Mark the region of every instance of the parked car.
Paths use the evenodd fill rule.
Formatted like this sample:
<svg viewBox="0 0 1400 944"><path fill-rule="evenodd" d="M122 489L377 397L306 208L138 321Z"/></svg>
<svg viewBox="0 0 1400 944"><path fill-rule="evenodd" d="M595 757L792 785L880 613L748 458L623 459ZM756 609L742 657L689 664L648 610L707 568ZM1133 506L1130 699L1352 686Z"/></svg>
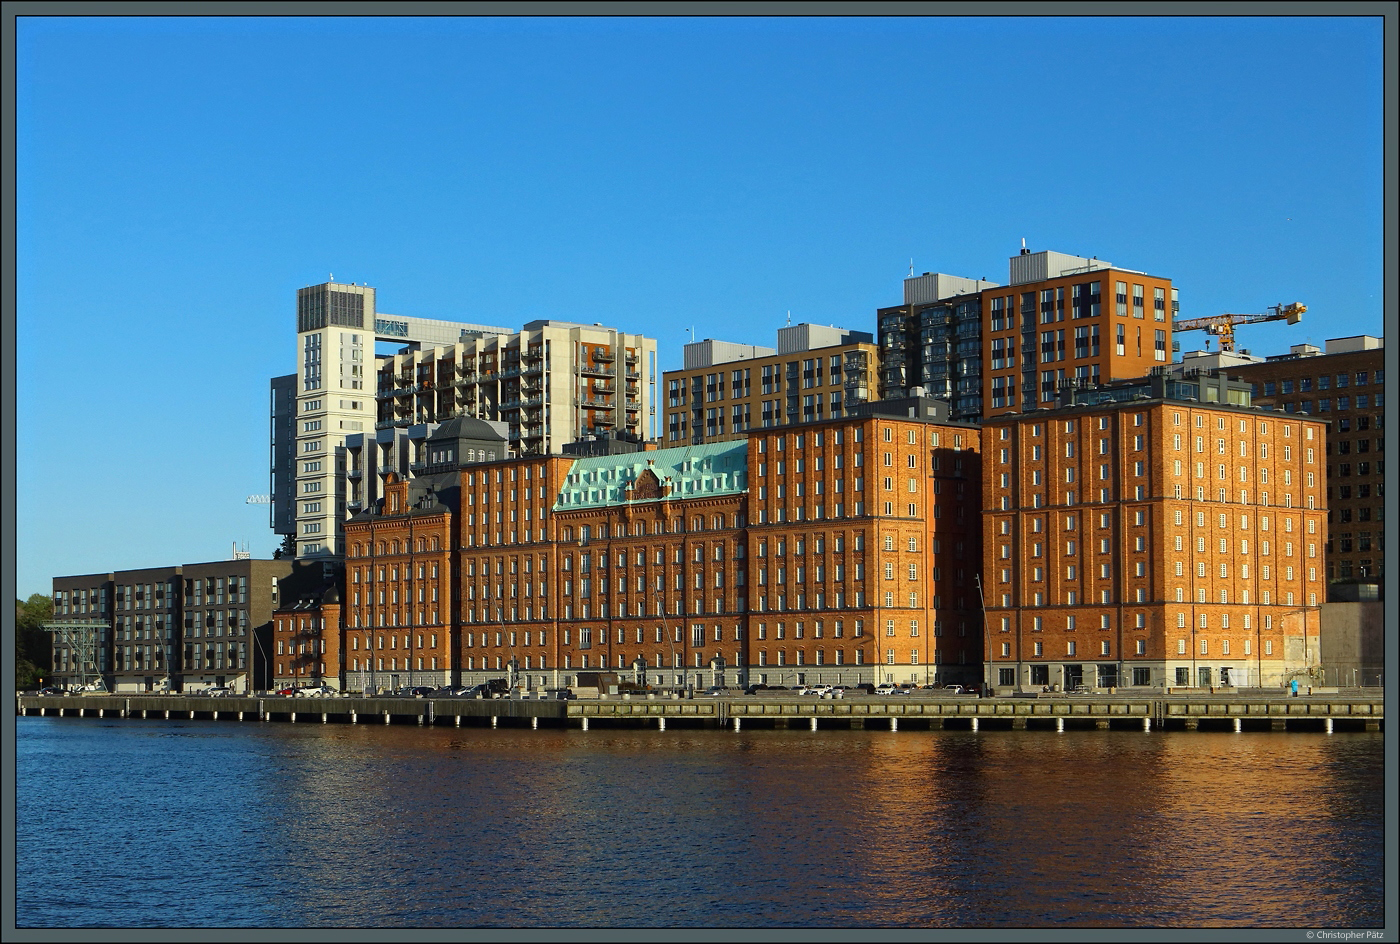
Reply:
<svg viewBox="0 0 1400 944"><path fill-rule="evenodd" d="M434 690L429 697L439 698L452 697L462 697L467 695L473 691L472 687L462 686L456 686L448 685Z"/></svg>
<svg viewBox="0 0 1400 944"><path fill-rule="evenodd" d="M40 690L37 694L48 696L59 696L67 694L66 690L60 687L50 686Z"/></svg>
<svg viewBox="0 0 1400 944"><path fill-rule="evenodd" d="M326 697L334 694L334 690L325 685L319 686L302 687L297 689L295 694L299 697Z"/></svg>
<svg viewBox="0 0 1400 944"><path fill-rule="evenodd" d="M723 696L727 694L727 690L721 687L711 686L700 693L700 695L710 697Z"/></svg>
<svg viewBox="0 0 1400 944"><path fill-rule="evenodd" d="M231 697L236 694L230 687L224 686L216 686L199 693L206 697Z"/></svg>
<svg viewBox="0 0 1400 944"><path fill-rule="evenodd" d="M847 689L849 695L870 695L874 693L876 687L871 683L859 683Z"/></svg>
<svg viewBox="0 0 1400 944"><path fill-rule="evenodd" d="M898 691L898 687L892 683L883 683L875 687L874 692L875 695L883 695L887 696L893 694Z"/></svg>
<svg viewBox="0 0 1400 944"><path fill-rule="evenodd" d="M279 696L288 697L295 696L299 690L299 688L295 686L291 686L276 691L275 694Z"/></svg>
<svg viewBox="0 0 1400 944"><path fill-rule="evenodd" d="M954 684L950 684L943 687L943 691L947 694L962 694L966 691L962 685Z"/></svg>
<svg viewBox="0 0 1400 944"><path fill-rule="evenodd" d="M816 685L809 685L804 687L799 690L799 694L808 695L814 695L820 697L828 695L832 690L832 686L821 684Z"/></svg>

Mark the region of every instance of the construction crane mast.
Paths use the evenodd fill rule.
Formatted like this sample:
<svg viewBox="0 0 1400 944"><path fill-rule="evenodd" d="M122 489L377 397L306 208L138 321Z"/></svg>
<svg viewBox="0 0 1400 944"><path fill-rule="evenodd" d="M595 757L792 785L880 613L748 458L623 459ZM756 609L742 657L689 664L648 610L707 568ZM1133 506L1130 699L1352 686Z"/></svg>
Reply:
<svg viewBox="0 0 1400 944"><path fill-rule="evenodd" d="M1202 330L1219 337L1221 351L1231 352L1235 351L1234 327L1238 325L1280 320L1285 320L1290 324L1297 324L1308 307L1298 303L1291 303L1287 305L1277 305L1262 313L1246 314L1223 314L1198 318L1178 320L1173 322L1173 332Z"/></svg>

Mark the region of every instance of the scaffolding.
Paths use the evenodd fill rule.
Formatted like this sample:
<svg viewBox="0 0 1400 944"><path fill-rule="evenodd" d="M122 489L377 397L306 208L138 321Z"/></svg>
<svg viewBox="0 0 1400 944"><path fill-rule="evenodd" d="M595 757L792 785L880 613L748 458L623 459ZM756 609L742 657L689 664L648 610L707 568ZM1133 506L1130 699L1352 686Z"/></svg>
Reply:
<svg viewBox="0 0 1400 944"><path fill-rule="evenodd" d="M62 673L70 678L76 675L79 691L107 691L106 684L98 663L99 647L103 632L110 628L106 621L76 620L75 621L47 622L41 625L44 630L52 634L55 652L61 647L65 647L71 654L72 667Z"/></svg>

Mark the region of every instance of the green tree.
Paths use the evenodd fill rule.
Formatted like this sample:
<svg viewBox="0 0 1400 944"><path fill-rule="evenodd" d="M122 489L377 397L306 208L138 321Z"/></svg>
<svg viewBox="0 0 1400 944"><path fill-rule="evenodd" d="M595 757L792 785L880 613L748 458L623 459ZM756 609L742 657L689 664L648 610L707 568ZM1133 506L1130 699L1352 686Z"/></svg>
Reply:
<svg viewBox="0 0 1400 944"><path fill-rule="evenodd" d="M51 648L49 635L41 625L53 618L53 602L51 597L41 594L33 594L25 601L16 600L16 631L15 635L16 685L19 690L31 689L37 687L41 678L47 679L51 673Z"/></svg>

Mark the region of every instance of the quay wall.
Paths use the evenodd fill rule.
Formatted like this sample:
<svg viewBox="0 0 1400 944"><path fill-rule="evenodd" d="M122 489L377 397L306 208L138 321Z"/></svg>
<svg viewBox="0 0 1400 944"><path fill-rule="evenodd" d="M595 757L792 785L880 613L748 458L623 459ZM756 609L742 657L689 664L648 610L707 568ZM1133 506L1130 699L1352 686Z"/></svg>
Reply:
<svg viewBox="0 0 1400 944"><path fill-rule="evenodd" d="M731 728L884 729L888 730L1070 728L1161 730L1276 730L1285 731L1382 730L1385 702L1379 693L1336 693L1293 696L1239 694L1113 695L965 698L863 697L839 699L766 695L684 699L612 697L585 699L324 697L217 697L145 695L17 696L16 713L23 716L285 722L578 727L665 726Z"/></svg>

